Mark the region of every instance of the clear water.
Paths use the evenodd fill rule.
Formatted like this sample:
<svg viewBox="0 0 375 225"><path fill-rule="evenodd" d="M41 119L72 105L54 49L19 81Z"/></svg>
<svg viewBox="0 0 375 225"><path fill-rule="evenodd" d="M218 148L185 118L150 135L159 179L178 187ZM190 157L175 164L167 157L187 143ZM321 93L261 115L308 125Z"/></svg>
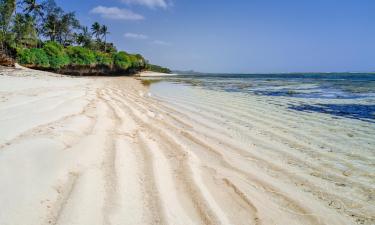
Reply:
<svg viewBox="0 0 375 225"><path fill-rule="evenodd" d="M288 105L289 109L300 111L324 113L337 117L342 117L360 120L372 123L375 123L375 74L371 73L314 73L304 74L251 74L247 75L239 74L210 74L188 75L181 75L161 78L163 82L168 82L217 91L228 92L236 92L251 95L257 95L272 96L274 100L281 98L295 99L292 103Z"/></svg>

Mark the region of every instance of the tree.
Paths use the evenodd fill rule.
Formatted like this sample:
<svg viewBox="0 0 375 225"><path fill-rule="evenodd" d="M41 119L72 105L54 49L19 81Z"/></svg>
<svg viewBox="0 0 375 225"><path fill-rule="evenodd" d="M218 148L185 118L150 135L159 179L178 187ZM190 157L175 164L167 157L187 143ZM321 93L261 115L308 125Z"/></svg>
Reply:
<svg viewBox="0 0 375 225"><path fill-rule="evenodd" d="M95 37L97 41L100 41L101 29L101 25L97 22L95 22L92 26L91 28L92 32L92 33Z"/></svg>
<svg viewBox="0 0 375 225"><path fill-rule="evenodd" d="M88 30L88 27L86 26L82 27L81 28L81 33L79 33L76 37L76 42L77 44L85 47L89 47L91 43L91 34Z"/></svg>
<svg viewBox="0 0 375 225"><path fill-rule="evenodd" d="M15 16L12 29L13 37L16 41L15 42L15 46L20 45L24 47L34 47L37 45L38 39L37 32L35 28L35 21L34 17L30 16L31 15L18 13Z"/></svg>
<svg viewBox="0 0 375 225"><path fill-rule="evenodd" d="M106 52L107 46L106 39L107 41L107 35L111 33L108 31L108 27L106 25L102 25L100 31L101 35L103 35L104 41L104 52Z"/></svg>
<svg viewBox="0 0 375 225"><path fill-rule="evenodd" d="M31 14L31 15L43 17L43 7L45 7L41 4L39 4L35 1L37 0L23 0L24 7L23 12L29 15Z"/></svg>
<svg viewBox="0 0 375 225"><path fill-rule="evenodd" d="M71 45L74 41L76 36L77 36L75 32L80 26L79 22L76 18L75 13L71 12L65 13L61 8L57 6L53 0L49 0L46 4L46 17L43 26L43 35L48 38L52 41L56 41L63 45Z"/></svg>
<svg viewBox="0 0 375 225"><path fill-rule="evenodd" d="M35 21L34 20L35 29L37 33L38 37L41 33L43 28L44 18L44 4L38 4L36 0L23 0L23 8L24 6L23 12L27 15L31 15L33 16Z"/></svg>
<svg viewBox="0 0 375 225"><path fill-rule="evenodd" d="M48 38L49 38L50 41L56 41L57 39L58 27L60 22L59 19L60 15L58 14L48 14L46 18L45 22L43 26L43 35Z"/></svg>
<svg viewBox="0 0 375 225"><path fill-rule="evenodd" d="M76 18L75 13L71 12L63 14L58 24L57 35L57 40L58 40L60 44L66 45L70 45L74 43L74 38L76 35L75 30L79 28L80 28L80 26L79 22Z"/></svg>
<svg viewBox="0 0 375 225"><path fill-rule="evenodd" d="M8 31L9 31L9 27L12 17L13 13L15 12L16 6L16 1L14 0L0 0L0 37L1 47L3 47L3 43L6 41L9 41L10 37Z"/></svg>

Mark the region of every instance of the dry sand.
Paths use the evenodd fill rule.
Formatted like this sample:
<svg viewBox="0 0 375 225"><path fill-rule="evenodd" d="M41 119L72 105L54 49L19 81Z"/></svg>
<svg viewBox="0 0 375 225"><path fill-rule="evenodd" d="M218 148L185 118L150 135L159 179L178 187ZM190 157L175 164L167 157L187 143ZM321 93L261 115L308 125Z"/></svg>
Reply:
<svg viewBox="0 0 375 225"><path fill-rule="evenodd" d="M73 225L168 224L172 225L201 224L289 224L330 224L374 224L374 207L365 200L348 196L336 190L346 184L323 182L319 175L324 169L316 166L316 162L308 162L303 159L303 154L288 155L285 140L291 140L294 134L279 132L277 138L267 142L262 134L273 126L279 126L278 120L268 121L269 127L262 125L252 137L257 146L246 146L232 138L220 128L219 120L213 120L218 114L202 122L203 115L208 114L209 110L194 113L167 105L163 102L150 97L147 88L134 78L73 78L24 69L2 69L0 76L0 225L26 225L56 224ZM357 182L354 187L373 198L373 184L347 179L350 173L337 175L336 171L329 171L325 181L330 179ZM294 165L302 165L308 169L302 170L316 174L307 179L305 174L295 169ZM284 154L271 154L271 149L277 149ZM332 189L322 189L322 185L332 185ZM254 116L255 122L265 119ZM263 155L259 148L268 153Z"/></svg>

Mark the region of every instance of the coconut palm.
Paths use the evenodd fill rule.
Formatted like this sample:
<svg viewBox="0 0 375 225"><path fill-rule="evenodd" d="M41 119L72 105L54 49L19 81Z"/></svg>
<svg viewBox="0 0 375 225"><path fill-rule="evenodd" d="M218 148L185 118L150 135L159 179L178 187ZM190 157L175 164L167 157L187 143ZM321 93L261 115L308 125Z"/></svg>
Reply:
<svg viewBox="0 0 375 225"><path fill-rule="evenodd" d="M35 21L33 17L27 14L16 13L13 24L12 30L15 40L17 40L16 45L26 47L35 47L38 41L37 34L35 27Z"/></svg>
<svg viewBox="0 0 375 225"><path fill-rule="evenodd" d="M104 39L104 52L106 52L106 47L107 47L106 45L107 35L111 33L108 31L108 27L106 25L102 25L100 31L100 32Z"/></svg>
<svg viewBox="0 0 375 225"><path fill-rule="evenodd" d="M12 39L11 36L12 36L9 32L9 27L11 23L11 20L16 8L16 0L1 0L0 3L0 50L3 50L6 42L8 42Z"/></svg>
<svg viewBox="0 0 375 225"><path fill-rule="evenodd" d="M36 0L23 0L24 8L24 13L29 14L37 15L41 17L43 17L43 6L42 4L38 4Z"/></svg>
<svg viewBox="0 0 375 225"><path fill-rule="evenodd" d="M95 22L92 26L92 28L91 26L92 34L96 37L97 41L100 41L101 29L101 25L97 22Z"/></svg>
<svg viewBox="0 0 375 225"><path fill-rule="evenodd" d="M58 26L58 31L57 35L58 40L61 44L68 45L72 44L74 41L74 31L80 27L79 21L75 18L75 13L71 12L69 13L64 13L59 21Z"/></svg>
<svg viewBox="0 0 375 225"><path fill-rule="evenodd" d="M91 41L91 34L88 30L88 27L86 26L82 27L81 28L81 33L78 34L76 38L76 41L78 45L81 45L86 47L90 45Z"/></svg>
<svg viewBox="0 0 375 225"><path fill-rule="evenodd" d="M3 0L1 1L0 2L0 27L2 32L6 33L8 30L11 19L15 11L16 7L16 1L14 0Z"/></svg>
<svg viewBox="0 0 375 225"><path fill-rule="evenodd" d="M49 40L54 41L56 40L57 32L57 28L59 21L59 16L55 14L50 14L48 15L47 15L43 28L43 35L49 38Z"/></svg>

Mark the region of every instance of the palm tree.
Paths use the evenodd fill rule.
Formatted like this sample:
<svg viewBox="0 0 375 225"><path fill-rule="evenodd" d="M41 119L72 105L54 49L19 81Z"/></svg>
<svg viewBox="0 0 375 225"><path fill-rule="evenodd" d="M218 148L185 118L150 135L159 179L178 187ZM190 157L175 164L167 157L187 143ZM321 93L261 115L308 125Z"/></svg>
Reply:
<svg viewBox="0 0 375 225"><path fill-rule="evenodd" d="M0 51L4 51L5 43L11 40L11 35L9 32L9 25L11 24L11 20L16 8L16 0L4 0L0 1Z"/></svg>
<svg viewBox="0 0 375 225"><path fill-rule="evenodd" d="M103 35L104 41L104 52L106 52L106 47L107 47L106 45L107 35L111 33L108 31L108 27L106 25L102 25L100 31L101 35Z"/></svg>
<svg viewBox="0 0 375 225"><path fill-rule="evenodd" d="M78 45L81 45L85 47L89 46L91 42L91 34L88 30L88 27L86 26L82 27L81 28L81 33L79 33L76 37L76 41Z"/></svg>
<svg viewBox="0 0 375 225"><path fill-rule="evenodd" d="M85 42L85 37L82 33L78 33L80 34L76 35L75 40L76 38L76 42L78 45L82 45L83 46Z"/></svg>
<svg viewBox="0 0 375 225"><path fill-rule="evenodd" d="M59 21L59 23L57 35L58 40L61 44L68 45L72 44L74 41L74 30L80 28L80 26L79 21L75 18L75 13L72 12L63 14Z"/></svg>
<svg viewBox="0 0 375 225"><path fill-rule="evenodd" d="M35 20L32 16L25 14L17 13L14 18L12 30L14 37L16 41L15 45L26 47L34 47L36 46L38 41L37 34L35 27Z"/></svg>
<svg viewBox="0 0 375 225"><path fill-rule="evenodd" d="M44 15L43 13L44 7L42 4L38 4L36 0L23 0L22 5L23 3L24 7L23 11L28 17L30 14L33 15L35 21L34 25L36 26L36 30L38 37L42 30L42 22L44 19Z"/></svg>
<svg viewBox="0 0 375 225"><path fill-rule="evenodd" d="M94 36L95 34L95 36L98 42L99 40L100 42L101 29L101 25L97 22L96 22L92 25L91 29Z"/></svg>
<svg viewBox="0 0 375 225"><path fill-rule="evenodd" d="M43 28L43 35L47 37L52 41L54 41L56 40L57 32L57 27L59 23L59 20L58 15L54 14L51 14L47 15Z"/></svg>
<svg viewBox="0 0 375 225"><path fill-rule="evenodd" d="M5 34L8 30L11 20L16 8L16 0L2 0L4 1L0 1L0 27L1 31Z"/></svg>
<svg viewBox="0 0 375 225"><path fill-rule="evenodd" d="M43 5L36 2L36 0L23 0L23 4L25 5L23 12L24 10L24 13L29 14L39 15L39 16L43 17Z"/></svg>

